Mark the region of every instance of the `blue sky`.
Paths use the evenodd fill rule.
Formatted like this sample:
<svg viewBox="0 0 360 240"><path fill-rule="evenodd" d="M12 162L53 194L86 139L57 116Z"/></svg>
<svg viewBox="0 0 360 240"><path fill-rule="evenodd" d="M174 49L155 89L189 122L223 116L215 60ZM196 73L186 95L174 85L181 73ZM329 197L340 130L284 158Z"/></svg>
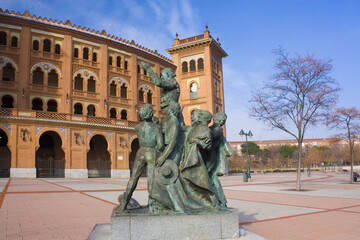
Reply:
<svg viewBox="0 0 360 240"><path fill-rule="evenodd" d="M312 54L319 59L332 58L334 67L332 75L339 83L342 89L337 106L351 107L360 105L360 77L357 71L360 67L360 0L271 0L227 0L223 1L207 0L150 0L76 1L72 0L52 1L28 0L0 0L0 8L22 12L26 10L35 15L64 21L68 19L73 23L100 31L105 29L107 33L136 42L169 57L165 50L170 47L177 31L180 39L203 33L207 23L211 34L215 38L219 37L221 45L229 56L223 60L225 91L225 107L228 115L227 128L227 137L229 141L243 140L237 135L241 128L245 130L251 129L254 135L253 140L280 139L290 139L291 136L280 131L271 130L262 123L248 117L248 112L251 89L262 86L263 81L270 81L274 71L273 67L275 60L272 50L281 46L291 54ZM320 125L308 129L305 138L328 137L335 133Z"/></svg>

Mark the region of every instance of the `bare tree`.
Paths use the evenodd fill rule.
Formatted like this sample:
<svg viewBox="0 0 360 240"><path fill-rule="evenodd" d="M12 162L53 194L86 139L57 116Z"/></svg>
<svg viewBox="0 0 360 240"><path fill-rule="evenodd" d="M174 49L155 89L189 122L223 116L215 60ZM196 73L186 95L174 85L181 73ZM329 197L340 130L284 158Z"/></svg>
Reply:
<svg viewBox="0 0 360 240"><path fill-rule="evenodd" d="M332 59L320 60L308 55L304 57L298 55L293 58L289 58L287 53L281 48L274 51L278 58L275 65L276 73L273 78L273 81L267 83L261 88L253 91L252 95L250 115L258 120L262 120L272 128L276 128L284 131L294 137L298 143L298 157L296 190L301 190L300 184L302 155L302 144L304 137L305 131L308 125L316 125L335 103L337 99L339 90L338 85L334 79L329 76L332 69Z"/></svg>
<svg viewBox="0 0 360 240"><path fill-rule="evenodd" d="M350 161L351 165L350 176L350 183L353 183L353 176L354 154L354 143L356 139L360 133L360 113L357 108L353 107L354 108L338 108L332 113L328 115L326 123L332 129L336 128L342 132L337 136L341 139L346 141L349 145Z"/></svg>

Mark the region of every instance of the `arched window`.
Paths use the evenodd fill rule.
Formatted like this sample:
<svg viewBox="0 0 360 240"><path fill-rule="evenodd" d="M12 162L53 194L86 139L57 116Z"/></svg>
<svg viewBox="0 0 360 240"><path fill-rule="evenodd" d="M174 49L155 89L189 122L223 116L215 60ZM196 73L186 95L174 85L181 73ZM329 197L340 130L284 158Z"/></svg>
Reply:
<svg viewBox="0 0 360 240"><path fill-rule="evenodd" d="M147 73L147 72L144 68L144 74L146 77Z"/></svg>
<svg viewBox="0 0 360 240"><path fill-rule="evenodd" d="M43 85L44 83L44 74L40 67L36 68L33 72L33 84L39 85Z"/></svg>
<svg viewBox="0 0 360 240"><path fill-rule="evenodd" d="M93 52L92 59L93 62L97 62L97 53L95 52Z"/></svg>
<svg viewBox="0 0 360 240"><path fill-rule="evenodd" d="M83 77L82 79L81 74L79 74L75 77L74 82L74 86L75 90L79 90L83 91Z"/></svg>
<svg viewBox="0 0 360 240"><path fill-rule="evenodd" d="M113 82L110 84L110 95L112 96L116 96L117 94L117 83L116 85L115 81L111 81Z"/></svg>
<svg viewBox="0 0 360 240"><path fill-rule="evenodd" d="M0 34L0 45L7 45L7 36L6 32L1 31Z"/></svg>
<svg viewBox="0 0 360 240"><path fill-rule="evenodd" d="M95 116L95 109L94 105L89 105L87 108L87 115L90 116Z"/></svg>
<svg viewBox="0 0 360 240"><path fill-rule="evenodd" d="M128 61L124 61L124 69L127 70L128 68Z"/></svg>
<svg viewBox="0 0 360 240"><path fill-rule="evenodd" d="M126 110L122 110L121 113L121 120L127 120L127 111Z"/></svg>
<svg viewBox="0 0 360 240"><path fill-rule="evenodd" d="M95 93L95 83L96 83L93 76L92 76L88 79L87 84L87 91L90 92Z"/></svg>
<svg viewBox="0 0 360 240"><path fill-rule="evenodd" d="M152 93L150 89L147 94L147 103L152 104Z"/></svg>
<svg viewBox="0 0 360 240"><path fill-rule="evenodd" d="M110 55L108 58L108 62L109 66L112 66L112 57Z"/></svg>
<svg viewBox="0 0 360 240"><path fill-rule="evenodd" d="M119 56L117 56L116 61L116 66L120 68L121 66L121 57Z"/></svg>
<svg viewBox="0 0 360 240"><path fill-rule="evenodd" d="M55 47L55 54L60 54L61 50L61 48L60 44L56 44Z"/></svg>
<svg viewBox="0 0 360 240"><path fill-rule="evenodd" d="M88 60L89 58L89 49L86 47L84 47L83 50L83 59L84 59Z"/></svg>
<svg viewBox="0 0 360 240"><path fill-rule="evenodd" d="M2 103L1 108L14 108L13 104L14 102L14 101L13 97L9 95L6 95L2 97Z"/></svg>
<svg viewBox="0 0 360 240"><path fill-rule="evenodd" d="M193 99L197 98L198 96L197 84L194 82L192 84L191 82L190 89L190 98Z"/></svg>
<svg viewBox="0 0 360 240"><path fill-rule="evenodd" d="M111 108L110 111L110 118L115 118L116 120L116 117L117 113L115 108Z"/></svg>
<svg viewBox="0 0 360 240"><path fill-rule="evenodd" d="M216 113L220 111L219 107L216 107Z"/></svg>
<svg viewBox="0 0 360 240"><path fill-rule="evenodd" d="M49 39L45 39L43 42L43 51L46 52L51 52L51 41Z"/></svg>
<svg viewBox="0 0 360 240"><path fill-rule="evenodd" d="M34 98L32 101L32 110L36 110L41 111L43 110L43 101L39 98Z"/></svg>
<svg viewBox="0 0 360 240"><path fill-rule="evenodd" d="M198 68L198 70L200 70L204 69L204 63L203 58L199 58L197 62Z"/></svg>
<svg viewBox="0 0 360 240"><path fill-rule="evenodd" d="M216 81L214 85L215 89L215 95L216 97L220 97L218 84Z"/></svg>
<svg viewBox="0 0 360 240"><path fill-rule="evenodd" d="M10 63L7 63L5 67L3 69L2 80L5 81L14 81L15 79L15 70Z"/></svg>
<svg viewBox="0 0 360 240"><path fill-rule="evenodd" d="M11 47L18 47L18 38L15 36L14 35L11 39Z"/></svg>
<svg viewBox="0 0 360 240"><path fill-rule="evenodd" d="M141 70L141 69L140 65L137 65L137 73L140 74Z"/></svg>
<svg viewBox="0 0 360 240"><path fill-rule="evenodd" d="M183 73L188 72L188 64L185 60L182 64L182 71Z"/></svg>
<svg viewBox="0 0 360 240"><path fill-rule="evenodd" d="M47 111L50 112L57 112L57 102L54 100L49 100L47 103Z"/></svg>
<svg viewBox="0 0 360 240"><path fill-rule="evenodd" d="M120 91L121 89L121 97L123 98L127 98L127 87L125 83L124 82L121 86Z"/></svg>
<svg viewBox="0 0 360 240"><path fill-rule="evenodd" d="M140 88L139 93L139 100L140 102L144 102L144 92L142 88Z"/></svg>
<svg viewBox="0 0 360 240"><path fill-rule="evenodd" d="M54 87L58 87L58 76L57 72L53 69L48 73L48 86Z"/></svg>
<svg viewBox="0 0 360 240"><path fill-rule="evenodd" d="M83 107L81 103L76 103L74 106L74 114L77 114L82 115L83 113Z"/></svg>
<svg viewBox="0 0 360 240"><path fill-rule="evenodd" d="M196 68L195 64L195 60L191 60L190 63L190 71L195 71L196 70L195 66Z"/></svg>
<svg viewBox="0 0 360 240"><path fill-rule="evenodd" d="M78 48L74 48L74 53L73 53L75 58L78 58L79 52Z"/></svg>
<svg viewBox="0 0 360 240"><path fill-rule="evenodd" d="M34 40L33 43L33 50L38 51L39 49L39 41L38 40Z"/></svg>

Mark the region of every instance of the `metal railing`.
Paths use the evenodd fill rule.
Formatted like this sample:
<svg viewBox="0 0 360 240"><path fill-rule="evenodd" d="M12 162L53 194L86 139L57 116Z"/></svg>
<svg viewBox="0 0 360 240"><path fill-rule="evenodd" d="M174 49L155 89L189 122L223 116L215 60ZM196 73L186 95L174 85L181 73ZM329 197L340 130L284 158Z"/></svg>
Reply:
<svg viewBox="0 0 360 240"><path fill-rule="evenodd" d="M106 118L93 116L89 116L77 114L70 114L54 112L48 112L32 110L27 110L11 108L0 108L0 116L22 117L26 118L43 119L55 120L64 121L83 122L88 123L108 125L120 125L126 127L135 127L139 122L119 119L110 118Z"/></svg>

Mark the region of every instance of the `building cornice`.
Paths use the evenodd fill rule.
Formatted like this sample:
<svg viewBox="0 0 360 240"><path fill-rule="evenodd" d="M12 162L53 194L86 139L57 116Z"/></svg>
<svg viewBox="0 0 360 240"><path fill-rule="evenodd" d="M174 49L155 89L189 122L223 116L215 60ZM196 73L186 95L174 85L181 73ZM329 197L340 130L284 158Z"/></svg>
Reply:
<svg viewBox="0 0 360 240"><path fill-rule="evenodd" d="M113 35L107 34L105 30L102 30L101 32L88 28L75 25L77 24L72 24L69 19L64 23L60 21L44 18L40 16L32 15L26 10L22 15L20 12L15 13L14 11L9 12L8 10L3 11L0 7L0 16L2 16L24 20L31 22L35 22L61 28L75 31L98 37L109 40L122 45L135 49L139 50L145 53L161 59L165 61L173 66L175 66L172 61L168 58L158 53L157 50L152 50L138 44L136 44L134 40L131 41L120 38Z"/></svg>

